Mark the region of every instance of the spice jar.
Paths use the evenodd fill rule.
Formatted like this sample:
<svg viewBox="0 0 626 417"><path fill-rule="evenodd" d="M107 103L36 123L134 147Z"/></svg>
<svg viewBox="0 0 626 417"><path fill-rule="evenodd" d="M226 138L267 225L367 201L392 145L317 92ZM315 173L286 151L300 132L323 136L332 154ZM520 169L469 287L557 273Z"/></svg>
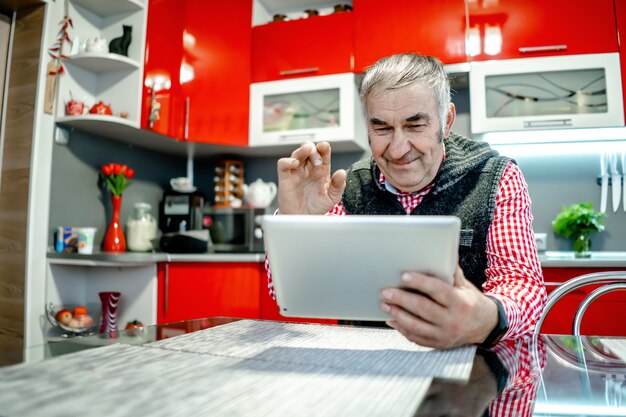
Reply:
<svg viewBox="0 0 626 417"><path fill-rule="evenodd" d="M133 211L127 222L127 248L131 251L143 252L152 250L153 246L151 241L157 237L157 224L156 220L150 213L151 208L150 204L144 203L136 203Z"/></svg>
<svg viewBox="0 0 626 417"><path fill-rule="evenodd" d="M351 8L353 7L348 4L338 4L334 6L334 13L347 12L354 10Z"/></svg>
<svg viewBox="0 0 626 417"><path fill-rule="evenodd" d="M272 21L274 22L285 21L287 20L287 16L284 14L274 14L273 17Z"/></svg>

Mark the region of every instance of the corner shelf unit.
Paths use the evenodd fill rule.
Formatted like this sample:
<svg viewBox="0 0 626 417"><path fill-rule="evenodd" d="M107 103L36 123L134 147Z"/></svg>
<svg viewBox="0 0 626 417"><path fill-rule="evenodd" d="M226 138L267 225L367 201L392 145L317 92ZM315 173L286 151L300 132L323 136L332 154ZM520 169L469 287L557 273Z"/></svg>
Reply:
<svg viewBox="0 0 626 417"><path fill-rule="evenodd" d="M107 123L117 123L124 126L138 127L141 115L141 102L144 50L147 16L147 0L67 0L69 9L68 13L73 22L73 27L69 29L70 37L75 44L66 45L63 52L68 57L62 61L66 71L59 77L58 93L54 120L60 125L65 125L75 118L81 118L81 123L101 123L101 119L88 114L89 108L100 101L110 106L115 117L107 119ZM84 51L84 45L88 39L106 39L107 48L111 40L122 36L123 26L132 26L131 39L127 56L106 52L101 53ZM65 111L65 104L71 99L82 101L85 105L84 115L67 117ZM118 117L123 113L127 113L127 118Z"/></svg>

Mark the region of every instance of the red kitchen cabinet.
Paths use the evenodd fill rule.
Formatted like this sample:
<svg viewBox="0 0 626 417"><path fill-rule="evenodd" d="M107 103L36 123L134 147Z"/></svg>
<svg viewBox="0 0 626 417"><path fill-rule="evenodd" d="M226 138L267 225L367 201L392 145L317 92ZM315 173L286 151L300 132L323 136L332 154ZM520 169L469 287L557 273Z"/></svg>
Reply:
<svg viewBox="0 0 626 417"><path fill-rule="evenodd" d="M613 0L596 0L592 5L587 2L566 0L553 0L549 1L539 0L501 0L497 1L480 0L468 2L468 54L471 60L482 60L527 57L566 54L580 54L614 52L618 51L615 15Z"/></svg>
<svg viewBox="0 0 626 417"><path fill-rule="evenodd" d="M624 306L626 306L626 291L617 291L602 296L593 302L586 311L581 324L581 333L587 335L605 335L626 336L626 321L620 319L624 314ZM542 326L541 333L562 334L571 334L573 320L578 307L585 297L591 293L597 286L590 285L574 291L557 302L548 314ZM616 268L593 268L589 267L581 268L560 268L543 267L543 273L547 289L549 293L557 288L559 284L577 276L595 272L612 271Z"/></svg>
<svg viewBox="0 0 626 417"><path fill-rule="evenodd" d="M248 142L248 121L250 70L252 0L240 0L233 2L210 0L150 0L145 64L142 127L182 140L215 144L246 146ZM166 73L170 81L163 83L167 88L150 88L161 72ZM156 100L159 107L159 120L150 125L150 113Z"/></svg>
<svg viewBox="0 0 626 417"><path fill-rule="evenodd" d="M465 5L463 1L453 0L420 1L410 0L397 0L393 2L382 2L378 0L354 0L355 38L355 72L360 72L380 58L392 54L414 52L436 56L445 64L466 62L465 45Z"/></svg>
<svg viewBox="0 0 626 417"><path fill-rule="evenodd" d="M221 0L186 0L187 9L185 22L184 41L187 45L181 66L181 83L188 110L187 139L194 142L229 145L248 146L249 95L251 51L252 0L225 1Z"/></svg>
<svg viewBox="0 0 626 417"><path fill-rule="evenodd" d="M160 263L158 267L158 300L157 323L165 323L216 316L226 316L244 318L259 318L260 312L260 278L262 264L256 262L244 263Z"/></svg>
<svg viewBox="0 0 626 417"><path fill-rule="evenodd" d="M143 100L142 106L141 127L178 139L182 138L184 118L184 101L179 80L180 65L183 52L183 42L184 10L179 2L168 0L150 0L148 11L148 18L144 64ZM151 114L154 114L151 122Z"/></svg>
<svg viewBox="0 0 626 417"><path fill-rule="evenodd" d="M320 16L316 16L289 21L272 22L252 28L252 82L259 82L291 78L353 72L353 12L343 12Z"/></svg>

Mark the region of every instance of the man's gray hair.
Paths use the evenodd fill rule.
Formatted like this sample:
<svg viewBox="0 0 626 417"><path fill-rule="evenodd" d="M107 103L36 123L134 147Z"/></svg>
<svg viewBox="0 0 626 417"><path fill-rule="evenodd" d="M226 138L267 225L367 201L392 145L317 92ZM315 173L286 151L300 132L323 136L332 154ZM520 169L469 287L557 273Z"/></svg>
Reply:
<svg viewBox="0 0 626 417"><path fill-rule="evenodd" d="M430 87L434 93L438 106L442 133L444 130L451 101L450 84L449 77L440 61L435 57L406 53L384 57L366 69L361 80L359 91L363 110L367 116L367 100L371 94L387 90L396 90L410 85L419 84Z"/></svg>

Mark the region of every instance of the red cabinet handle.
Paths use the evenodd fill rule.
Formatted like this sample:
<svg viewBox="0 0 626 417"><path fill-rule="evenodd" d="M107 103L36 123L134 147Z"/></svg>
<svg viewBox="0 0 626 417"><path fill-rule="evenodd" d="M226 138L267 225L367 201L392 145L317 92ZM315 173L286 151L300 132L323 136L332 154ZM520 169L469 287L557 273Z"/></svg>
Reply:
<svg viewBox="0 0 626 417"><path fill-rule="evenodd" d="M190 102L190 97L185 98L185 104L184 123L184 127L183 138L186 142L188 140L189 128L189 122Z"/></svg>
<svg viewBox="0 0 626 417"><path fill-rule="evenodd" d="M155 90L154 85L151 89L150 101L149 120L149 128L153 128L154 124L157 119L159 115L160 110L159 109L156 105Z"/></svg>
<svg viewBox="0 0 626 417"><path fill-rule="evenodd" d="M567 50L567 45L563 44L561 45L552 45L532 47L522 47L518 48L519 52L523 54L526 53L535 53L555 51L563 51Z"/></svg>
<svg viewBox="0 0 626 417"><path fill-rule="evenodd" d="M164 280L164 316L166 316L168 311L168 295L169 289L168 291L169 271L169 267L168 263L165 263Z"/></svg>
<svg viewBox="0 0 626 417"><path fill-rule="evenodd" d="M313 67L309 68L305 68L289 70L284 70L279 72L280 76L290 75L319 72L319 68L317 67Z"/></svg>
<svg viewBox="0 0 626 417"><path fill-rule="evenodd" d="M315 133L312 133L308 134L283 134L279 136L279 140L299 140L300 142L309 141L314 141L315 137Z"/></svg>

